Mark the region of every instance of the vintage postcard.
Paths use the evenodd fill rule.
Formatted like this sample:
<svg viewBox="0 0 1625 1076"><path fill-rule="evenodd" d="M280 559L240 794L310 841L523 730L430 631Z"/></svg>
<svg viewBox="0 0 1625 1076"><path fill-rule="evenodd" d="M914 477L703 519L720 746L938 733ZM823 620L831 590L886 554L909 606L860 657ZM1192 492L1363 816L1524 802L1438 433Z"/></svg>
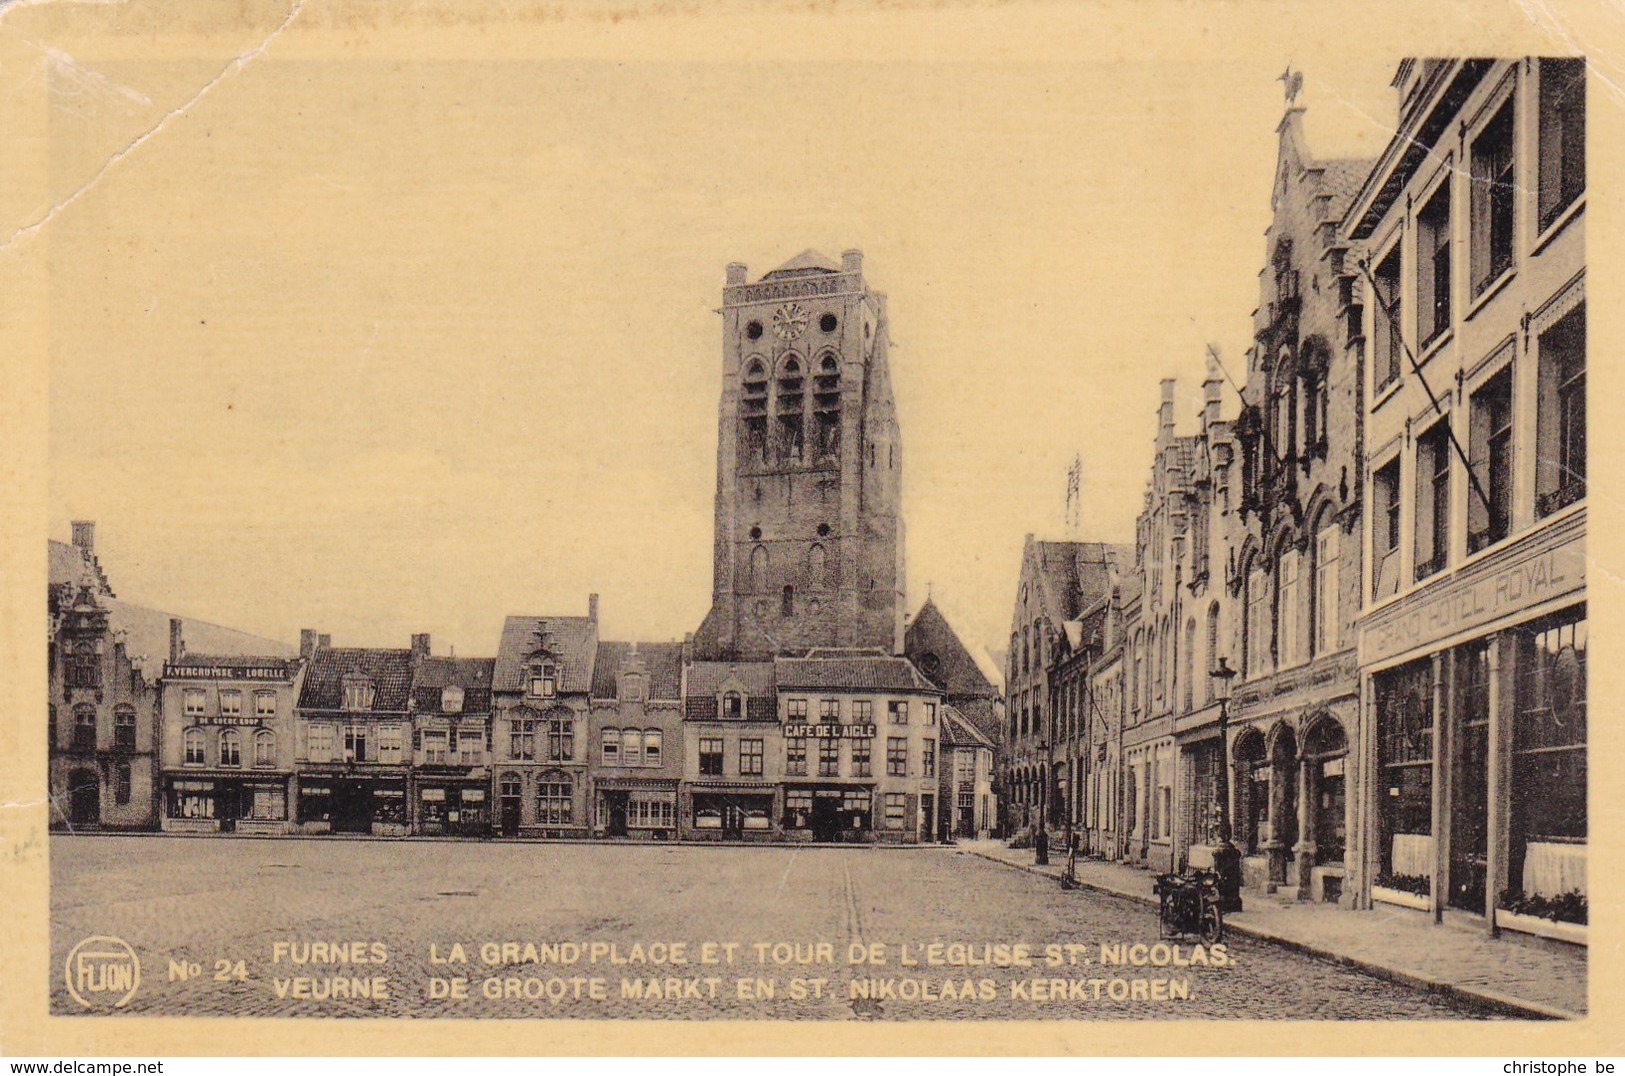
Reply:
<svg viewBox="0 0 1625 1076"><path fill-rule="evenodd" d="M0 6L6 180L0 187L0 285L8 296L4 800L3 1053L1229 1052L1621 1054L1617 916L1620 785L1605 644L1619 565L1592 513L1612 510L1610 394L1608 279L1588 272L1617 204L1622 20L1603 5L962 4L360 4L334 0Z"/></svg>

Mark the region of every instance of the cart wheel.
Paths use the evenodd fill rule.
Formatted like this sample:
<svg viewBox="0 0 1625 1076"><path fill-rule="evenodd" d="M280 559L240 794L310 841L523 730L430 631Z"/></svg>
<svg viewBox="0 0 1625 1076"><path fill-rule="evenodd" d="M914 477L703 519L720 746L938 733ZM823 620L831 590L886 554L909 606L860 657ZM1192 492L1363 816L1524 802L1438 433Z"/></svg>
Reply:
<svg viewBox="0 0 1625 1076"><path fill-rule="evenodd" d="M1216 903L1209 903L1204 907L1200 926L1200 936L1204 943L1211 945L1222 941L1224 934L1224 928L1221 911Z"/></svg>

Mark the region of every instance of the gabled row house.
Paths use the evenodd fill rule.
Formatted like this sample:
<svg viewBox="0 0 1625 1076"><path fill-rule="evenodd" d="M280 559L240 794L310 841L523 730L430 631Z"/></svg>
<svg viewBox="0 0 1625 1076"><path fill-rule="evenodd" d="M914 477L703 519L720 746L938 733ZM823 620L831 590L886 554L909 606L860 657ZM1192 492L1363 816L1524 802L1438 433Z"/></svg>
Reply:
<svg viewBox="0 0 1625 1076"><path fill-rule="evenodd" d="M1400 113L1395 136L1377 160L1314 158L1292 100L1281 121L1254 335L1232 419L1216 357L1205 384L1199 434L1174 434L1171 383L1165 382L1153 466L1131 565L1091 606L1067 607L1042 586L1053 544L1026 540L1008 663L1008 717L998 746L1016 804L1011 824L1079 830L1085 851L1161 869L1208 865L1226 835L1236 842L1248 891L1354 909L1400 905L1477 926L1582 940L1587 916L1585 123L1584 60L1406 59L1394 78Z"/></svg>

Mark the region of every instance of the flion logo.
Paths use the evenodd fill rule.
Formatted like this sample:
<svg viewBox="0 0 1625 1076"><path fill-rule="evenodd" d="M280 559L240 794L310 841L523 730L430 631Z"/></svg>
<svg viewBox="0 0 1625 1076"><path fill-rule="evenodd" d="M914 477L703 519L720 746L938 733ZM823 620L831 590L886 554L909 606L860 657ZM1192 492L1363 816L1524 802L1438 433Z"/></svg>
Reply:
<svg viewBox="0 0 1625 1076"><path fill-rule="evenodd" d="M110 1010L123 1008L135 994L140 982L140 962L133 948L120 938L109 936L92 936L76 944L68 955L65 965L65 981L70 995L85 1009Z"/></svg>

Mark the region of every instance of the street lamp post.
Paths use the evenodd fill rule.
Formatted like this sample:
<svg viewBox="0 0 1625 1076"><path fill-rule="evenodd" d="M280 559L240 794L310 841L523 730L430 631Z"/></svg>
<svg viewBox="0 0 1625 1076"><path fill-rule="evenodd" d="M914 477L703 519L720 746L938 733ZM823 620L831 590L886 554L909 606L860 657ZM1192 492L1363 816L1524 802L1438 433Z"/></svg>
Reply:
<svg viewBox="0 0 1625 1076"><path fill-rule="evenodd" d="M1242 911L1240 861L1241 855L1234 842L1230 810L1228 743L1228 711L1231 683L1237 672L1229 666L1226 658L1222 656L1210 674L1219 708L1218 724L1220 752L1218 776L1219 843L1213 854L1213 866L1217 875L1221 911L1229 913Z"/></svg>

